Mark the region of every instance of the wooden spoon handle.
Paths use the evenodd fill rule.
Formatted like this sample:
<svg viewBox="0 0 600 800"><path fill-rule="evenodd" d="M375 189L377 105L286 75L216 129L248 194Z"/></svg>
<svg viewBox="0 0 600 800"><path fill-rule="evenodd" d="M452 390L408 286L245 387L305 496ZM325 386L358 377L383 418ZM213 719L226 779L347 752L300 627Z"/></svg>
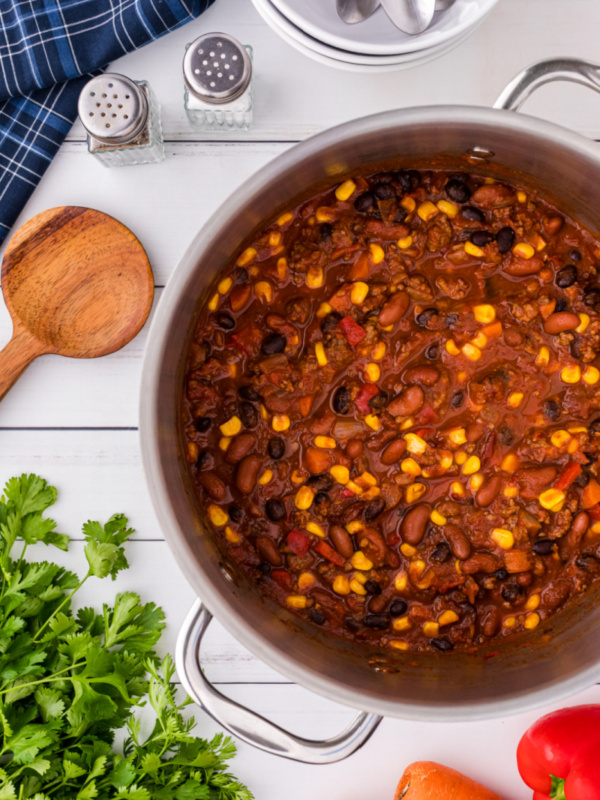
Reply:
<svg viewBox="0 0 600 800"><path fill-rule="evenodd" d="M32 336L28 331L21 327L15 327L12 338L0 352L0 401L2 399L31 362L39 355L48 352L48 348Z"/></svg>

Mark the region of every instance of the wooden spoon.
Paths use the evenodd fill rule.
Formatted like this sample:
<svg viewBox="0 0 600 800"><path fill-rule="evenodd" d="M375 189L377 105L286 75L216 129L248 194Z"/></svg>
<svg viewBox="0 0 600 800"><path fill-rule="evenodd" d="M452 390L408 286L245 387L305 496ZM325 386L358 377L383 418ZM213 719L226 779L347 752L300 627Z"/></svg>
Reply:
<svg viewBox="0 0 600 800"><path fill-rule="evenodd" d="M1 283L4 298L13 322L13 336L0 355L0 401L29 364L38 356L51 353L76 358L92 358L102 356L120 349L138 333L146 321L153 301L154 287L153 275L144 249L134 234L114 218L93 209L67 206L48 210L37 215L20 227L7 246L2 264Z"/></svg>

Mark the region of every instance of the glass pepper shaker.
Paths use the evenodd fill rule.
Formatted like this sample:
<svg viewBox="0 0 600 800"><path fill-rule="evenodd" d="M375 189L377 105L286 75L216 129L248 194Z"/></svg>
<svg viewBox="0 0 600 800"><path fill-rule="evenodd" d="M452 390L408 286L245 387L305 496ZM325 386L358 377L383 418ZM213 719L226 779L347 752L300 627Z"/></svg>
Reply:
<svg viewBox="0 0 600 800"><path fill-rule="evenodd" d="M82 90L78 102L78 114L87 133L88 150L107 166L135 165L159 162L165 158L159 104L147 81L134 81L127 77L116 73L105 73L91 79Z"/></svg>
<svg viewBox="0 0 600 800"><path fill-rule="evenodd" d="M252 47L243 45L227 33L207 33L188 45L183 63L185 109L192 127L200 131L213 132L217 130L248 130L252 120Z"/></svg>

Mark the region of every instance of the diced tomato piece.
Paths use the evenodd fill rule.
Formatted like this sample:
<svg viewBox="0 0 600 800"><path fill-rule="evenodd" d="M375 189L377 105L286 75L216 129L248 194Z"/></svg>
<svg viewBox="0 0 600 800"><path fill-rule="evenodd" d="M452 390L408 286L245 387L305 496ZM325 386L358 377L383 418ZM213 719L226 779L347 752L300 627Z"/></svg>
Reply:
<svg viewBox="0 0 600 800"><path fill-rule="evenodd" d="M367 384L363 384L355 400L355 403L359 411L363 414L368 414L370 411L369 402L379 391L378 387L372 383Z"/></svg>
<svg viewBox="0 0 600 800"><path fill-rule="evenodd" d="M349 489L344 488L341 492L339 496L343 499L346 499L353 498L356 494Z"/></svg>
<svg viewBox="0 0 600 800"><path fill-rule="evenodd" d="M304 532L294 529L286 536L286 544L292 552L299 556L304 556L307 552L310 546L310 539Z"/></svg>
<svg viewBox="0 0 600 800"><path fill-rule="evenodd" d="M300 398L298 401L298 406L301 414L306 417L310 413L314 399L314 393Z"/></svg>
<svg viewBox="0 0 600 800"><path fill-rule="evenodd" d="M239 350L247 354L253 354L257 353L263 338L262 332L257 328L252 325L248 325L231 335L230 342Z"/></svg>
<svg viewBox="0 0 600 800"><path fill-rule="evenodd" d="M341 567L345 564L345 559L334 549L330 545L320 539L314 546L314 550L319 554L331 562Z"/></svg>
<svg viewBox="0 0 600 800"><path fill-rule="evenodd" d="M421 410L418 415L417 418L420 423L425 423L425 424L436 421L438 418L438 414L428 403L424 403Z"/></svg>
<svg viewBox="0 0 600 800"><path fill-rule="evenodd" d="M595 522L600 522L600 504L598 504L586 510L591 520Z"/></svg>
<svg viewBox="0 0 600 800"><path fill-rule="evenodd" d="M555 488L563 491L568 489L579 475L582 473L582 468L580 464L573 462L569 462L555 483Z"/></svg>
<svg viewBox="0 0 600 800"><path fill-rule="evenodd" d="M393 547L394 546L400 543L401 539L399 534L396 532L389 534L386 539L388 545Z"/></svg>
<svg viewBox="0 0 600 800"><path fill-rule="evenodd" d="M270 575L272 579L276 581L282 588L287 590L291 590L292 586L292 578L289 572L282 570L273 570Z"/></svg>
<svg viewBox="0 0 600 800"><path fill-rule="evenodd" d="M366 332L363 327L356 322L352 317L348 316L341 319L339 324L349 344L353 347L362 341L366 337Z"/></svg>

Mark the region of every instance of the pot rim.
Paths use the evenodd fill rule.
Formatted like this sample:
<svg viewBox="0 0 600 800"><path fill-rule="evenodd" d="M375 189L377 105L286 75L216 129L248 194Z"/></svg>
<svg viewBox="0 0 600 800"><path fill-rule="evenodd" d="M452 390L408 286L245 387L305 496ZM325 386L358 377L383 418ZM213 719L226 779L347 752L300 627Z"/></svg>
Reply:
<svg viewBox="0 0 600 800"><path fill-rule="evenodd" d="M459 105L434 105L387 111L349 121L328 129L294 145L273 159L243 182L210 217L189 244L167 283L151 323L143 363L141 384L139 426L143 467L154 509L164 536L180 568L193 589L228 632L255 656L286 677L310 690L342 704L388 716L425 721L448 722L479 720L519 713L550 702L555 702L584 689L600 679L600 664L541 688L521 694L516 686L514 694L498 700L437 706L375 698L358 688L352 690L322 675L318 671L299 665L250 626L213 584L209 572L199 563L179 527L166 486L160 455L159 416L157 389L167 336L173 321L177 299L181 297L204 249L221 232L225 232L227 220L242 210L255 192L263 189L287 170L317 155L343 138L365 137L400 126L430 124L447 124L474 125L479 131L501 127L525 135L544 138L559 147L600 163L599 145L583 136L557 124L534 117L500 109Z"/></svg>

